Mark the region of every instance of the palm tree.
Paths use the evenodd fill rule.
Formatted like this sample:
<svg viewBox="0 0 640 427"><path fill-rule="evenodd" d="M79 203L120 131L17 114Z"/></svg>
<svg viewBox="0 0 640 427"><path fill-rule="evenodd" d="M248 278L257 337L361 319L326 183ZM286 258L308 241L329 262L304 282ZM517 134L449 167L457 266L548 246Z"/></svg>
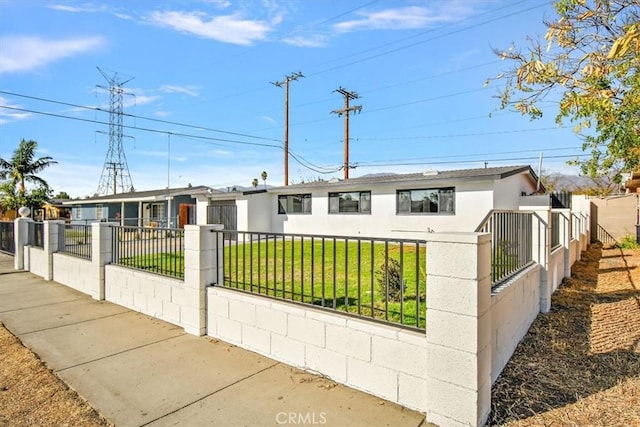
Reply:
<svg viewBox="0 0 640 427"><path fill-rule="evenodd" d="M26 191L25 186L26 181L38 184L46 189L50 188L48 183L43 179L36 175L38 173L50 166L57 163L52 158L47 156L38 158L35 158L35 153L37 146L37 142L32 140L27 141L22 139L19 145L14 152L10 161L0 157L0 179L9 179L14 185L18 184L18 194L20 198L24 199Z"/></svg>
<svg viewBox="0 0 640 427"><path fill-rule="evenodd" d="M262 180L264 181L265 189L267 188L266 185L267 176L268 176L266 171L262 171L261 176Z"/></svg>

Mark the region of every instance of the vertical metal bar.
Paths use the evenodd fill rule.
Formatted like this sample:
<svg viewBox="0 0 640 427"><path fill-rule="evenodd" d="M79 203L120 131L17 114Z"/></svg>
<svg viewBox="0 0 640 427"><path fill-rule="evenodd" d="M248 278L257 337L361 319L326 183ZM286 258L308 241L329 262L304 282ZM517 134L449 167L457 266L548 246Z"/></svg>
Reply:
<svg viewBox="0 0 640 427"><path fill-rule="evenodd" d="M301 236L300 249L301 252L300 257L301 262L300 263L300 302L304 302L304 265L305 261L304 254L304 236Z"/></svg>
<svg viewBox="0 0 640 427"><path fill-rule="evenodd" d="M265 233L265 294L268 295L269 293L268 284L269 286L269 235Z"/></svg>
<svg viewBox="0 0 640 427"><path fill-rule="evenodd" d="M416 242L416 263L415 267L416 275L416 293L415 297L416 305L416 311L415 315L416 321L416 327L420 327L420 293L421 289L420 284L420 242Z"/></svg>
<svg viewBox="0 0 640 427"><path fill-rule="evenodd" d="M294 300L294 296L295 294L294 290L295 274L294 270L295 258L295 238L292 234L291 239L291 296L290 294L291 300Z"/></svg>
<svg viewBox="0 0 640 427"><path fill-rule="evenodd" d="M332 258L333 268L333 290L332 299L333 303L332 305L333 309L337 309L337 297L336 276L336 259L337 253L336 255L337 250L336 245L336 239L334 236L333 241L333 254Z"/></svg>
<svg viewBox="0 0 640 427"><path fill-rule="evenodd" d="M312 235L311 240L311 270L310 274L311 284L311 303L313 304L315 301L315 294L314 290L315 286L315 239Z"/></svg>
<svg viewBox="0 0 640 427"><path fill-rule="evenodd" d="M344 243L345 249L344 247L345 254L344 258L345 262L344 271L344 294L345 292L344 299L345 311L349 311L348 287L348 248L349 240L350 239L346 238L344 239Z"/></svg>
<svg viewBox="0 0 640 427"><path fill-rule="evenodd" d="M404 325L404 288L405 284L404 275L404 242L401 241L400 244L400 298L400 323Z"/></svg>
<svg viewBox="0 0 640 427"><path fill-rule="evenodd" d="M249 240L249 276L250 290L254 289L253 288L253 234L248 232ZM245 253L247 244L246 239L247 233L243 233L243 259L242 263L243 279L243 290L247 289L246 288L246 276L245 276L247 268L246 263L246 257Z"/></svg>
<svg viewBox="0 0 640 427"><path fill-rule="evenodd" d="M321 282L322 288L321 287L322 298L321 296L322 307L325 307L325 277L326 273L325 252L325 238L323 237L322 236L321 253L322 278Z"/></svg>
<svg viewBox="0 0 640 427"><path fill-rule="evenodd" d="M370 269L370 301L371 317L375 319L374 304L375 296L374 277L375 255L374 250L375 242L372 238L370 241L370 262L371 260Z"/></svg>
<svg viewBox="0 0 640 427"><path fill-rule="evenodd" d="M361 295L361 260L362 262L361 255L361 240L359 237L357 240L357 302L357 311L360 316L361 314L361 302L362 304Z"/></svg>
<svg viewBox="0 0 640 427"><path fill-rule="evenodd" d="M286 253L285 249L286 243L285 235L283 233L282 238L282 298L286 298L286 265L285 263Z"/></svg>
<svg viewBox="0 0 640 427"><path fill-rule="evenodd" d="M235 287L238 288L238 278L239 280L238 274L239 252L239 247L238 249L239 241L239 232L234 232L236 238L235 241ZM243 279L243 287L245 281ZM243 235L243 240L244 238L244 233ZM244 273L244 268L243 270L243 275ZM244 251L244 246L243 249Z"/></svg>
<svg viewBox="0 0 640 427"><path fill-rule="evenodd" d="M385 240L385 253L384 257L385 271L385 320L388 320L388 310L389 288L389 263L388 240Z"/></svg>
<svg viewBox="0 0 640 427"><path fill-rule="evenodd" d="M257 263L258 277L258 293L261 293L261 268L262 264L261 249L261 243L260 234L258 231L257 241L257 245L258 253L257 258L258 265ZM252 290L253 292L253 287Z"/></svg>

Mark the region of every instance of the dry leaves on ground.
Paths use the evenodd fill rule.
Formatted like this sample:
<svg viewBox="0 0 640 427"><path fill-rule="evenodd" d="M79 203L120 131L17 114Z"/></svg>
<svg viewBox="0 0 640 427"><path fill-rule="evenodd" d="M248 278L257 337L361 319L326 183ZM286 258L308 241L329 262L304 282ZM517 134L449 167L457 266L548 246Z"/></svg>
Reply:
<svg viewBox="0 0 640 427"><path fill-rule="evenodd" d="M603 248L597 243L582 254L582 260L574 264L571 278L566 279L553 296L551 312L539 315L500 376L492 388L492 402L491 425L524 426L640 426L640 251L622 250L618 248Z"/></svg>

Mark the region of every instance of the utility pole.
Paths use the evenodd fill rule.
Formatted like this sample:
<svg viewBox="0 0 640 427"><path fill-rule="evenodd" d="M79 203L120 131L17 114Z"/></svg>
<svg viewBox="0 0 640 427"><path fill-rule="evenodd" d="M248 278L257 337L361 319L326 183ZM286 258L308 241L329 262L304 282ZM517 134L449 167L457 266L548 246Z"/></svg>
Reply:
<svg viewBox="0 0 640 427"><path fill-rule="evenodd" d="M289 75L285 76L284 80L275 82L270 82L274 85L281 88L284 84L285 92L285 110L284 133L284 185L287 186L288 184L288 160L289 156L288 145L288 130L289 108L289 82L297 80L305 76L300 72L296 72Z"/></svg>
<svg viewBox="0 0 640 427"><path fill-rule="evenodd" d="M361 105L355 106L350 106L349 101L353 99L358 99L359 95L355 92L347 90L341 87L340 87L334 91L339 93L344 96L345 105L343 109L334 110L331 112L340 116L344 114L345 119L344 124L344 178L346 181L349 177L349 167L350 169L349 160L349 115L350 111L359 112L363 109Z"/></svg>

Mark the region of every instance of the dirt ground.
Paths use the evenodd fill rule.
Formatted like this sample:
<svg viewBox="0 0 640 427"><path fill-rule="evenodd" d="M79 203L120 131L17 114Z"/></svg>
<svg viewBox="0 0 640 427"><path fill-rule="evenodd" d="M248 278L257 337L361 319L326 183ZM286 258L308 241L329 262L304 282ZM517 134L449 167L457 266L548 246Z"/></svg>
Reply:
<svg viewBox="0 0 640 427"><path fill-rule="evenodd" d="M552 298L552 309L548 314L539 315L503 372L492 388L492 402L491 425L524 426L640 426L640 250L623 250L592 245L573 266L571 279L566 279Z"/></svg>
<svg viewBox="0 0 640 427"><path fill-rule="evenodd" d="M553 307L550 313L539 316L492 388L492 402L491 425L524 426L640 426L640 250L603 249L593 244L573 268L573 277L565 281L553 297ZM92 407L67 386L0 324L0 426L110 426Z"/></svg>
<svg viewBox="0 0 640 427"><path fill-rule="evenodd" d="M88 426L111 426L88 403L81 398L53 373L45 367L43 363L0 323L0 426L10 427L15 426Z"/></svg>

